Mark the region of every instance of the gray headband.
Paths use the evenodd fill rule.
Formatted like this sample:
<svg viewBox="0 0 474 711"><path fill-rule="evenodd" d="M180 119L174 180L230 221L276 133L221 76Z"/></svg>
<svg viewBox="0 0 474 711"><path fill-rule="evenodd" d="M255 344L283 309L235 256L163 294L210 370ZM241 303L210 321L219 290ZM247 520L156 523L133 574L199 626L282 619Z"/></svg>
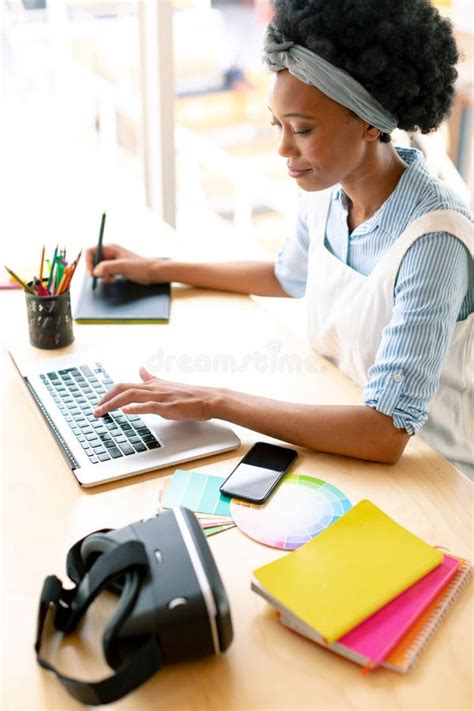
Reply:
<svg viewBox="0 0 474 711"><path fill-rule="evenodd" d="M336 102L348 108L365 121L385 133L390 133L397 127L397 120L391 113L383 108L380 104L361 84L345 71L336 67L315 53L302 46L289 41L285 41L279 31L271 25L268 25L264 40L264 52L263 59L273 73L287 68L291 74L304 83L316 87L327 96Z"/></svg>

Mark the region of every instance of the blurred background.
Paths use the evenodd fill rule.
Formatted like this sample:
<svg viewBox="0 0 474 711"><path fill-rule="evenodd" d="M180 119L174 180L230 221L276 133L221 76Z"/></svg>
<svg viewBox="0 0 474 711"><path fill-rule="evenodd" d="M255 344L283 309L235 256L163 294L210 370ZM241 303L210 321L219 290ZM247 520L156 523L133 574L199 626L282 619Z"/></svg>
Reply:
<svg viewBox="0 0 474 711"><path fill-rule="evenodd" d="M119 211L126 231L142 230L142 214L150 215L152 233L161 216L176 228L190 258L211 252L215 258L274 256L294 225L297 195L294 182L288 180L284 161L278 157L266 107L267 75L260 61L262 33L271 15L271 0L1 0L1 157L2 207L0 211L1 260L17 265L32 244L64 242L86 246L95 242L102 209ZM433 172L447 180L471 205L474 183L473 154L473 0L441 0L435 4L452 19L462 53L455 106L450 120L434 135L419 137L397 134L396 143L418 145L424 151ZM118 241L110 232L107 241Z"/></svg>

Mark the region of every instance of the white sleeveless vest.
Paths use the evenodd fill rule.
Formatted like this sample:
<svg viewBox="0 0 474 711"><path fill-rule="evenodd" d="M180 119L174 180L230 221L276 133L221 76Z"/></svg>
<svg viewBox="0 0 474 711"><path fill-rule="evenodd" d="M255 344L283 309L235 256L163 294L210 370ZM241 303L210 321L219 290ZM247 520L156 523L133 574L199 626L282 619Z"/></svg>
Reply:
<svg viewBox="0 0 474 711"><path fill-rule="evenodd" d="M422 235L433 232L446 231L456 236L468 249L472 256L474 249L474 227L467 218L453 210L441 210L428 213L414 220L388 250L368 276L360 274L331 254L324 244L326 225L332 189L312 194L308 214L308 227L310 240L306 297L308 306L309 336L312 347L362 388L367 382L367 371L373 364L381 340L382 330L392 320L395 283L402 259L411 245ZM466 320L457 322L441 374L439 387L431 402L428 421L419 433L427 442L474 480L473 416L472 406L473 400L474 366L472 354L472 342L474 314L470 314ZM404 377L402 373L394 373L394 382L402 382Z"/></svg>

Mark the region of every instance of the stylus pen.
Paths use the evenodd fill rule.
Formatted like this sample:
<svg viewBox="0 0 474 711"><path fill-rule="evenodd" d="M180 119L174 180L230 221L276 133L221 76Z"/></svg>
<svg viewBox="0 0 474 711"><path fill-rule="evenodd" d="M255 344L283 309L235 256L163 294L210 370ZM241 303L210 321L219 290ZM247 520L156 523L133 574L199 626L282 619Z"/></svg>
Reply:
<svg viewBox="0 0 474 711"><path fill-rule="evenodd" d="M94 259L94 268L99 264L102 258L102 247L104 230L105 226L106 214L105 211L102 215L99 236ZM95 290L97 283L97 277L94 276L92 280L92 289Z"/></svg>

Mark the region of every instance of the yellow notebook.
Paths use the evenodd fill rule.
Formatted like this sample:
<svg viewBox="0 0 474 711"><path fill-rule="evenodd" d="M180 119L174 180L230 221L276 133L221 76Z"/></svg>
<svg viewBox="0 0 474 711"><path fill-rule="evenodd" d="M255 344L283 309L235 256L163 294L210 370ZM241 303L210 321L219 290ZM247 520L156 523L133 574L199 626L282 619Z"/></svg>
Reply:
<svg viewBox="0 0 474 711"><path fill-rule="evenodd" d="M281 609L282 605L319 633L329 643L334 642L428 573L442 562L443 555L394 521L370 501L363 500L328 528L297 550L254 571L256 581Z"/></svg>

